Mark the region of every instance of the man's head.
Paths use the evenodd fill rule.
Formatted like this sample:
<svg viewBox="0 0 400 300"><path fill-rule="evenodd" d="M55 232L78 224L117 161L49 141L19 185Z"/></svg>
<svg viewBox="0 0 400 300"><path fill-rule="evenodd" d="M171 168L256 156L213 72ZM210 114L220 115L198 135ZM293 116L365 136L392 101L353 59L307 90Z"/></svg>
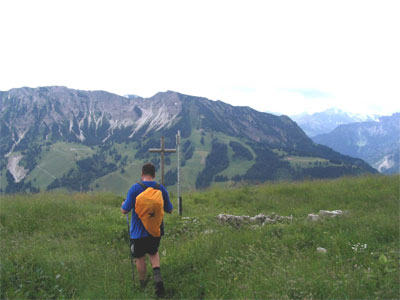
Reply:
<svg viewBox="0 0 400 300"><path fill-rule="evenodd" d="M154 179L155 177L155 168L153 164L151 163L147 163L143 165L142 170L142 177L150 177Z"/></svg>

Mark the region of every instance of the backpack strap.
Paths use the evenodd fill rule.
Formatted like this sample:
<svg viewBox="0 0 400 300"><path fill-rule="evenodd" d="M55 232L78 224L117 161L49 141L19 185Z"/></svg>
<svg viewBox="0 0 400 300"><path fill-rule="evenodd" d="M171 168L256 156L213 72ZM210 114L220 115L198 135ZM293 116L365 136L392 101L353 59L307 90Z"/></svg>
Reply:
<svg viewBox="0 0 400 300"><path fill-rule="evenodd" d="M148 187L148 186L141 182L137 182L145 191Z"/></svg>
<svg viewBox="0 0 400 300"><path fill-rule="evenodd" d="M144 187L144 191L145 190L150 187L146 185L142 182L137 182L143 189ZM154 188L158 190L160 190L160 184L158 183L157 182Z"/></svg>

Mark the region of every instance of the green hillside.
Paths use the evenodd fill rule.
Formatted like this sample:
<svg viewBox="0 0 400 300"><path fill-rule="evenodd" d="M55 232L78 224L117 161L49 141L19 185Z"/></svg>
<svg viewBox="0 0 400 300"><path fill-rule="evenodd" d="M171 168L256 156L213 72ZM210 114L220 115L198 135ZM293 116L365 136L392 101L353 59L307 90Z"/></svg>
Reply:
<svg viewBox="0 0 400 300"><path fill-rule="evenodd" d="M215 132L208 133L200 130L194 130L188 138L182 139L181 146L181 188L188 191L216 186L223 187L231 187L245 183L258 183L268 181L293 180L301 180L305 178L334 178L349 174L356 175L370 172L368 170L354 166L351 162L332 159L325 159L317 156L297 156L283 150L271 149L266 146L260 146L242 139ZM157 171L157 178L160 182L160 155L156 153L149 153L148 149L152 147L159 147L159 137L146 139L141 142L105 143L99 146L87 146L83 144L59 142L44 147L40 153L33 156L36 164L23 181L15 184L5 162L0 172L0 192L15 193L32 190L31 192L48 190L69 191L88 191L101 192L108 191L123 196L136 181L140 180L141 168L144 163L150 161L155 164ZM166 154L166 180L165 185L172 191L176 191L176 184L177 154ZM171 137L165 140L169 148L175 148L175 139ZM24 166L24 159L18 164ZM17 152L12 155L21 155Z"/></svg>
<svg viewBox="0 0 400 300"><path fill-rule="evenodd" d="M159 93L150 98L134 98L130 99L102 91L83 91L54 86L49 87L13 89L0 95L0 156L0 193L10 194L24 192L32 193L51 190L69 192L95 191L100 192L107 191L123 195L140 175L140 165L151 160L158 170L160 166L160 155L156 153L150 154L147 150L160 147L160 138L164 135L166 148L176 148L176 132L181 131L181 169L182 188L186 190L199 190L215 186L230 187L240 184L253 184L271 181L337 178L343 176L374 174L378 172L364 161L340 154L325 146L315 144L301 129L298 125L286 116L277 116L257 111L247 107L238 107L222 102L170 91ZM177 166L175 153L166 156L167 169L165 185L175 191Z"/></svg>
<svg viewBox="0 0 400 300"><path fill-rule="evenodd" d="M250 299L393 299L399 297L399 224L399 176L369 176L356 178L269 184L228 189L215 187L203 192L184 193L184 219L175 214L165 216L166 232L160 246L161 266L168 297L176 299ZM133 286L129 255L126 220L119 210L122 198L111 193L86 193L64 194L56 192L34 194L1 196L0 224L1 234L1 299L54 298L105 299L154 298L154 291L152 285L141 291L136 281ZM216 216L221 213L244 215L273 214L292 216L294 221L255 227L248 225L238 228L218 223ZM321 210L346 210L345 216L313 222L307 220L308 213L317 213ZM317 253L317 247L327 248L327 253Z"/></svg>

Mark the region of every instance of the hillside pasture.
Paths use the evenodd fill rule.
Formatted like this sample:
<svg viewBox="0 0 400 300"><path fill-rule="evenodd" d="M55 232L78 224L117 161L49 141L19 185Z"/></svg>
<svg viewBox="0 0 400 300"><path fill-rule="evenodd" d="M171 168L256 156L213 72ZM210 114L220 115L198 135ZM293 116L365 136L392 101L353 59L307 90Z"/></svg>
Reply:
<svg viewBox="0 0 400 300"><path fill-rule="evenodd" d="M366 177L269 184L231 188L214 188L199 192L188 192L183 195L183 218L175 213L165 217L166 231L160 246L161 266L168 298L179 299L397 299L400 291L399 242L399 176L368 176ZM129 252L126 219L120 212L122 197L109 193L84 193L66 194L53 192L30 195L3 196L0 200L1 264L1 299L53 298L66 299L144 299L155 298L152 283L144 289L139 288L137 276L133 284ZM251 224L238 227L220 224L216 217L222 213L237 215L277 214L283 216L293 216L293 221L264 225ZM320 209L329 210L339 209L347 212L342 216L313 222L306 219L309 213L318 213ZM324 247L328 253L317 253L317 247Z"/></svg>

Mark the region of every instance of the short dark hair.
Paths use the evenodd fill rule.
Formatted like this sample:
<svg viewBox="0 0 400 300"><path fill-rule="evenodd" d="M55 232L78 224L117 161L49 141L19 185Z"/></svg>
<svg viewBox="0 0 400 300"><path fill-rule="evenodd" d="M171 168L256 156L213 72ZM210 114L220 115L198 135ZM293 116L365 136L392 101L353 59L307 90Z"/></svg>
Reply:
<svg viewBox="0 0 400 300"><path fill-rule="evenodd" d="M155 166L151 163L147 163L143 165L142 170L142 174L145 175L149 175L154 178L155 176Z"/></svg>

